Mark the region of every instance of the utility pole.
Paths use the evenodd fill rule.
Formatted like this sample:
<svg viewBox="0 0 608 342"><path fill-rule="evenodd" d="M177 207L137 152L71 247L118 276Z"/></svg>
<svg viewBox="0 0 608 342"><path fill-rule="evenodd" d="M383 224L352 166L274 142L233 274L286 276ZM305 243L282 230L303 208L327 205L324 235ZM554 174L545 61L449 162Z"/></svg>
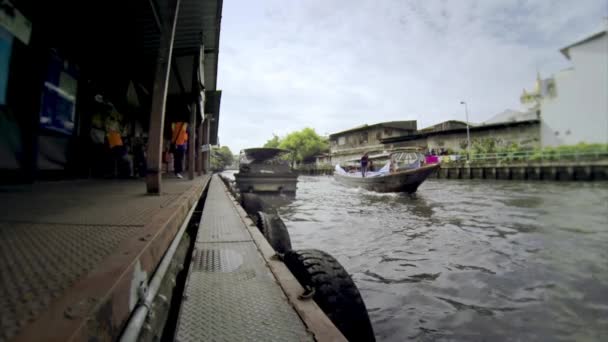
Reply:
<svg viewBox="0 0 608 342"><path fill-rule="evenodd" d="M471 161L470 160L470 139L469 120L468 107L466 102L464 101L459 102L464 105L465 111L466 122L467 142L467 162Z"/></svg>

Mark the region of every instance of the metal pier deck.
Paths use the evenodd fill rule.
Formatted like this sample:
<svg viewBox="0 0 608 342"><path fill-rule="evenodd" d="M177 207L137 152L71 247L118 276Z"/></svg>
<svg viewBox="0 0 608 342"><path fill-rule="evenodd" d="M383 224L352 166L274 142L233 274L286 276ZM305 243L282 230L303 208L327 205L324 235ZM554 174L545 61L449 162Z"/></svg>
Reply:
<svg viewBox="0 0 608 342"><path fill-rule="evenodd" d="M211 180L196 241L180 312L176 335L176 340L181 342L190 341L303 341L314 339L285 295L259 250L234 202L229 196L225 187L218 177L214 176Z"/></svg>
<svg viewBox="0 0 608 342"><path fill-rule="evenodd" d="M169 179L164 180L164 192L159 196L146 196L143 182L136 180L84 180L53 182L0 187L0 341L36 341L107 340L116 339L137 300L137 285L154 271L158 262L192 206L201 195L210 178L206 176L192 181Z"/></svg>

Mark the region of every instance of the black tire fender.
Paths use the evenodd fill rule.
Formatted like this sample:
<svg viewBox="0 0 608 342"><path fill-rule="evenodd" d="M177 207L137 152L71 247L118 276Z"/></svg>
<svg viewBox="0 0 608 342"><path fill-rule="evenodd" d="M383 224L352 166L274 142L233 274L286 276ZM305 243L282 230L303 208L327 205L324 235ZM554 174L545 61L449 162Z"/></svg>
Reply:
<svg viewBox="0 0 608 342"><path fill-rule="evenodd" d="M375 341L374 332L365 305L359 292L351 277L336 259L327 253L316 249L305 249L307 250L289 251L284 256L285 264L304 288L311 287L314 291L313 298L317 304L349 341Z"/></svg>
<svg viewBox="0 0 608 342"><path fill-rule="evenodd" d="M278 214L265 213L261 211L257 213L257 225L260 230L266 239L276 252L282 254L292 250L291 240L287 229L284 223Z"/></svg>
<svg viewBox="0 0 608 342"><path fill-rule="evenodd" d="M264 210L264 203L261 198L257 195L252 193L241 193L241 204L244 209L247 213L249 215L253 218L257 213Z"/></svg>

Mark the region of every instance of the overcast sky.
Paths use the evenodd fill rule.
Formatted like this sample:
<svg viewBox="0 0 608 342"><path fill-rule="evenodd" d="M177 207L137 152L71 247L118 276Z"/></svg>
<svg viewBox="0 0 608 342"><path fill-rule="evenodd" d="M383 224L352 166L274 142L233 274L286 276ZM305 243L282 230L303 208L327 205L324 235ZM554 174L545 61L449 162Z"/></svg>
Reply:
<svg viewBox="0 0 608 342"><path fill-rule="evenodd" d="M267 1L224 0L218 79L218 88L223 90L220 121L220 144L229 146L235 153L244 148L260 146L274 134L282 135L306 127L313 127L321 135L360 125L395 120L418 120L419 129L449 119L464 120L464 111L459 102L465 99L469 104L471 122L481 122L508 108L520 109L519 98L523 88L532 88L538 69L544 77L569 66L558 49L604 28L608 9L608 0L465 1L461 0L433 1L379 0L271 0Z"/></svg>

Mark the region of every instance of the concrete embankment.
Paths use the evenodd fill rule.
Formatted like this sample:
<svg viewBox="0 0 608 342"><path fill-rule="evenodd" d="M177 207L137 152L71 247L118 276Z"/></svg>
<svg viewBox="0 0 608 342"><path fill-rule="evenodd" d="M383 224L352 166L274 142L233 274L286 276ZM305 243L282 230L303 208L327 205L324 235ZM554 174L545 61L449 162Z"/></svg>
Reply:
<svg viewBox="0 0 608 342"><path fill-rule="evenodd" d="M495 164L472 164L468 165L462 164L442 164L441 169L432 177L440 179L464 179L519 180L574 181L585 181L608 180L608 161L585 163L561 162L525 163Z"/></svg>
<svg viewBox="0 0 608 342"><path fill-rule="evenodd" d="M333 175L334 168L307 168L305 169L297 169L293 171L297 172L300 175Z"/></svg>
<svg viewBox="0 0 608 342"><path fill-rule="evenodd" d="M497 180L536 180L559 181L595 181L608 180L608 161L586 162L557 162L502 163L478 163L467 165L463 163L448 163L442 164L440 169L430 178L445 179L484 179ZM327 168L309 168L295 169L301 175L333 175L333 169Z"/></svg>

